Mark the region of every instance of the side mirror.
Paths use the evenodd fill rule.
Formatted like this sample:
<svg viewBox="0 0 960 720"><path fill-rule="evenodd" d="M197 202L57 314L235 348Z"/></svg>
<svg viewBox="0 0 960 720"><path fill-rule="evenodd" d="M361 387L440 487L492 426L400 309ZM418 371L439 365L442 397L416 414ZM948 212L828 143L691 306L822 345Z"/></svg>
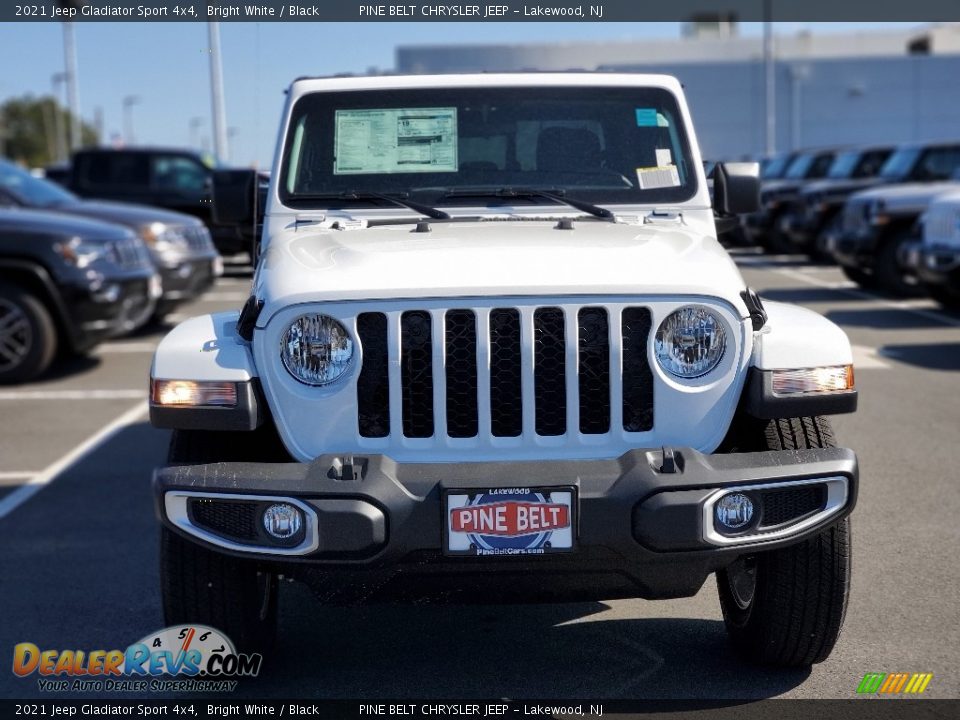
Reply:
<svg viewBox="0 0 960 720"><path fill-rule="evenodd" d="M253 226L258 220L258 173L254 170L218 170L213 173L211 190L212 202L212 216L214 224L233 226Z"/></svg>
<svg viewBox="0 0 960 720"><path fill-rule="evenodd" d="M737 163L718 163L712 172L713 186L713 205L716 216L740 215L752 213L760 210L760 170L759 163Z"/></svg>

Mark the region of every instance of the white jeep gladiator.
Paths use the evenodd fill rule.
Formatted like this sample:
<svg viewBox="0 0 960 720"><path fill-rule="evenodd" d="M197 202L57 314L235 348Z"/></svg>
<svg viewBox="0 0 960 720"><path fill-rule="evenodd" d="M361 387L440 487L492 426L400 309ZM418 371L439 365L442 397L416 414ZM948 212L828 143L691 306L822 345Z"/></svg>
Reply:
<svg viewBox="0 0 960 720"><path fill-rule="evenodd" d="M841 329L808 309L759 300L716 239L759 203L756 165L721 163L707 179L681 85L672 77L628 74L491 74L298 79L287 94L250 297L242 311L195 317L174 328L155 352L151 381L151 420L173 431L168 465L155 472L154 488L162 529L161 579L166 620L216 626L243 648L268 649L275 636L279 576L309 583L323 603L549 601L688 597L715 573L725 622L734 645L751 660L783 666L807 666L829 656L842 626L850 581L850 515L857 497L856 454L835 444L826 416L856 409L851 347ZM221 217L257 219L255 181L235 172L217 177L214 202Z"/></svg>

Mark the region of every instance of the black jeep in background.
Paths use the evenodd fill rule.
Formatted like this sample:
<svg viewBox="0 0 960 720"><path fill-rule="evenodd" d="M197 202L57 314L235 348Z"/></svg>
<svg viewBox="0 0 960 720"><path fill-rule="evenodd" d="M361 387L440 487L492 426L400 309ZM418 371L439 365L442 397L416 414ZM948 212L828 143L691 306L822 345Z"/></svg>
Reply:
<svg viewBox="0 0 960 720"><path fill-rule="evenodd" d="M46 370L57 354L84 353L104 339L134 329L145 323L154 311L160 291L160 283L144 242L131 231L118 225L52 213L29 210L0 208L0 384L27 381Z"/></svg>
<svg viewBox="0 0 960 720"><path fill-rule="evenodd" d="M192 215L202 220L210 230L215 245L220 254L229 255L250 251L257 229L251 225L216 223L213 218L211 188L215 167L208 163L201 154L189 150L172 148L139 147L122 149L90 148L75 153L68 171L55 173L54 178L80 197L121 201L162 207Z"/></svg>

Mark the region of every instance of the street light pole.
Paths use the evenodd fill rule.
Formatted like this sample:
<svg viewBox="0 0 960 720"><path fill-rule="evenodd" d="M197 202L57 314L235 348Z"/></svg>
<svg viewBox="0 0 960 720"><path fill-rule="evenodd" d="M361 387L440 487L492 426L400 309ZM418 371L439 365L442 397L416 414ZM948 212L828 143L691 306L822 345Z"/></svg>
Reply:
<svg viewBox="0 0 960 720"><path fill-rule="evenodd" d="M220 45L219 22L208 22L208 36L210 48L210 73L212 108L214 152L220 162L228 162L229 156L227 129L223 88L223 77Z"/></svg>
<svg viewBox="0 0 960 720"><path fill-rule="evenodd" d="M70 111L70 146L73 151L79 149L82 143L80 106L79 101L79 88L77 56L73 22L63 22L63 35L68 104Z"/></svg>
<svg viewBox="0 0 960 720"><path fill-rule="evenodd" d="M51 80L53 89L54 103L53 111L54 115L55 141L55 162L62 163L66 161L67 153L67 140L65 134L63 111L60 102L60 87L67 79L67 73L62 72L52 75Z"/></svg>
<svg viewBox="0 0 960 720"><path fill-rule="evenodd" d="M132 110L133 106L139 103L141 99L137 96L129 95L123 98L122 102L123 108L124 130L124 140L126 145L133 145L135 141L134 139L133 120Z"/></svg>
<svg viewBox="0 0 960 720"><path fill-rule="evenodd" d="M764 60L765 88L765 153L769 156L776 152L776 94L775 68L773 52L772 0L764 0L763 12L764 16L763 54Z"/></svg>

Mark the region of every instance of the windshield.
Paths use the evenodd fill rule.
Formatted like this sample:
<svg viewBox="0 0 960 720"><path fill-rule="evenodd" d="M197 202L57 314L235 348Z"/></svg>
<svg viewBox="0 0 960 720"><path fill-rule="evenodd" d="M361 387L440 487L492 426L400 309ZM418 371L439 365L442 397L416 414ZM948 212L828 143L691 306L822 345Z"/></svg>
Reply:
<svg viewBox="0 0 960 720"><path fill-rule="evenodd" d="M792 156L788 155L781 155L769 159L763 168L762 175L763 179L780 179L786 170Z"/></svg>
<svg viewBox="0 0 960 720"><path fill-rule="evenodd" d="M34 177L30 173L11 163L4 161L0 161L0 190L6 191L22 203L32 207L50 207L74 202L77 198L71 193L52 182Z"/></svg>
<svg viewBox="0 0 960 720"><path fill-rule="evenodd" d="M410 89L310 94L296 102L287 136L279 186L281 199L292 207L360 206L354 193L401 194L430 205L515 204L517 195L504 200L504 188L543 190L593 203L680 203L696 193L696 171L675 97L666 90L654 88L571 87L483 88ZM526 203L551 203L541 195L527 194L519 198Z"/></svg>
<svg viewBox="0 0 960 720"><path fill-rule="evenodd" d="M804 179L813 161L813 155L802 155L796 157L790 164L786 172L785 177L791 179Z"/></svg>
<svg viewBox="0 0 960 720"><path fill-rule="evenodd" d="M880 176L887 179L902 178L909 175L920 154L920 148L909 148L897 150L891 155L883 166L880 172Z"/></svg>
<svg viewBox="0 0 960 720"><path fill-rule="evenodd" d="M861 153L855 152L846 152L839 154L830 167L828 174L828 178L839 179L846 179L852 177L858 166L861 157Z"/></svg>

